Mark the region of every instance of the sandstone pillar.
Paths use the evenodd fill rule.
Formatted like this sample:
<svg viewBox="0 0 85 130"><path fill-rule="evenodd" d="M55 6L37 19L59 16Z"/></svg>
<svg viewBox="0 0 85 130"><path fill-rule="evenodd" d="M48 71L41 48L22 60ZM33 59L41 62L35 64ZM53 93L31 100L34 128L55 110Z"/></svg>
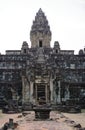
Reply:
<svg viewBox="0 0 85 130"><path fill-rule="evenodd" d="M54 82L53 87L53 99L55 104L56 104L57 96L56 91L56 87L57 87Z"/></svg>
<svg viewBox="0 0 85 130"><path fill-rule="evenodd" d="M24 103L25 99L25 94L24 93L25 89L25 85L24 78L26 77L22 76L22 105Z"/></svg>
<svg viewBox="0 0 85 130"><path fill-rule="evenodd" d="M50 99L52 103L53 101L53 82L51 78L50 80Z"/></svg>
<svg viewBox="0 0 85 130"><path fill-rule="evenodd" d="M30 100L32 103L33 99L33 82L30 82Z"/></svg>
<svg viewBox="0 0 85 130"><path fill-rule="evenodd" d="M58 91L57 102L60 103L61 103L61 88L60 79L58 82L58 86L59 90Z"/></svg>
<svg viewBox="0 0 85 130"><path fill-rule="evenodd" d="M37 83L35 87L36 89L35 88L36 91L36 103L37 101Z"/></svg>
<svg viewBox="0 0 85 130"><path fill-rule="evenodd" d="M22 77L22 103L26 103L29 102L29 96L30 92L29 87L29 83L28 83L26 78L23 76Z"/></svg>
<svg viewBox="0 0 85 130"><path fill-rule="evenodd" d="M70 85L66 86L65 95L65 101L69 99L70 97L69 86Z"/></svg>
<svg viewBox="0 0 85 130"><path fill-rule="evenodd" d="M47 84L45 87L45 92L46 100L46 104L48 101L48 95Z"/></svg>

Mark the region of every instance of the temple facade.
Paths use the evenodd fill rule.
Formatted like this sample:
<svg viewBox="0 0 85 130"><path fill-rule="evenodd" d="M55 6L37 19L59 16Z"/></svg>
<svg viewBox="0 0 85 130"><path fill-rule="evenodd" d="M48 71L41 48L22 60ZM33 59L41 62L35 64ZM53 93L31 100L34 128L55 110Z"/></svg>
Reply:
<svg viewBox="0 0 85 130"><path fill-rule="evenodd" d="M57 41L54 42L54 46L53 49L50 45L52 34L47 18L41 8L38 12L37 12L31 28L30 35L31 47L29 48L28 44L25 40L22 45L21 50L7 50L5 55L0 54L0 94L4 99L8 100L12 99L13 100L21 100L22 104L26 104L30 102L34 104L38 104L42 101L43 103L62 104L62 103L72 99L77 100L79 100L80 95L84 95L85 93L85 49L79 50L79 53L75 55L73 50L61 50L59 42Z"/></svg>

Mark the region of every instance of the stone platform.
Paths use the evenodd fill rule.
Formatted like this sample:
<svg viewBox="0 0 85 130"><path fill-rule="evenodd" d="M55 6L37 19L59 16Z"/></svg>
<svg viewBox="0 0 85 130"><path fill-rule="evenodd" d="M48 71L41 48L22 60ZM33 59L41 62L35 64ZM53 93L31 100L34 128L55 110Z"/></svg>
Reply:
<svg viewBox="0 0 85 130"><path fill-rule="evenodd" d="M35 113L35 118L38 119L42 119L43 120L51 118L50 117L50 113L52 109L50 108L42 108L37 107L33 108L33 109Z"/></svg>

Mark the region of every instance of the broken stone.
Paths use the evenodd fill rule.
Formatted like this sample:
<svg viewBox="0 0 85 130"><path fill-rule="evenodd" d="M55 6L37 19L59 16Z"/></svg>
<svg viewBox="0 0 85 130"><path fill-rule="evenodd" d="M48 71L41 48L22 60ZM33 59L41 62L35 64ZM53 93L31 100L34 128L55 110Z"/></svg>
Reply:
<svg viewBox="0 0 85 130"><path fill-rule="evenodd" d="M56 120L59 120L59 118L56 118Z"/></svg>
<svg viewBox="0 0 85 130"><path fill-rule="evenodd" d="M18 115L18 118L22 118L22 115Z"/></svg>
<svg viewBox="0 0 85 130"><path fill-rule="evenodd" d="M65 120L64 122L72 124L75 124L75 121L71 120Z"/></svg>
<svg viewBox="0 0 85 130"><path fill-rule="evenodd" d="M15 123L14 124L13 119L11 119L10 117L9 122L6 122L3 127L2 130L14 129L17 128L18 124L19 123Z"/></svg>
<svg viewBox="0 0 85 130"><path fill-rule="evenodd" d="M8 128L8 123L5 123L3 127L3 130L7 130Z"/></svg>
<svg viewBox="0 0 85 130"><path fill-rule="evenodd" d="M14 123L14 129L18 127L18 123Z"/></svg>
<svg viewBox="0 0 85 130"><path fill-rule="evenodd" d="M28 115L28 113L26 112L22 112L23 117L24 116Z"/></svg>
<svg viewBox="0 0 85 130"><path fill-rule="evenodd" d="M60 118L64 118L66 117L62 114L61 113Z"/></svg>
<svg viewBox="0 0 85 130"><path fill-rule="evenodd" d="M80 128L77 130L85 130L85 128Z"/></svg>
<svg viewBox="0 0 85 130"><path fill-rule="evenodd" d="M50 118L50 120L53 120L53 118Z"/></svg>
<svg viewBox="0 0 85 130"><path fill-rule="evenodd" d="M81 128L81 124L76 124L72 127L78 128Z"/></svg>

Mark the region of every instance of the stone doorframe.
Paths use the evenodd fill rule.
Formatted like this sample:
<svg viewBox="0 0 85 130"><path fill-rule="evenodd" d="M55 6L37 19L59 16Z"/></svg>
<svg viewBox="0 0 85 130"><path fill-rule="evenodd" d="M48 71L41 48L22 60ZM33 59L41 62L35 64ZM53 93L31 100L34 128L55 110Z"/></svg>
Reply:
<svg viewBox="0 0 85 130"><path fill-rule="evenodd" d="M50 88L48 84L45 83L35 83L35 100L36 100L36 104L38 101L39 100L39 97L38 96L39 96L39 93L38 93L40 91L40 87L41 87L41 91L42 91L41 93L41 99L43 99L44 97L42 95L44 95L45 96L45 102L47 103L47 102L49 102L49 96L50 96L49 93L50 92ZM42 91L43 88L43 91ZM45 92L44 91L45 91ZM43 93L43 94L42 94Z"/></svg>

